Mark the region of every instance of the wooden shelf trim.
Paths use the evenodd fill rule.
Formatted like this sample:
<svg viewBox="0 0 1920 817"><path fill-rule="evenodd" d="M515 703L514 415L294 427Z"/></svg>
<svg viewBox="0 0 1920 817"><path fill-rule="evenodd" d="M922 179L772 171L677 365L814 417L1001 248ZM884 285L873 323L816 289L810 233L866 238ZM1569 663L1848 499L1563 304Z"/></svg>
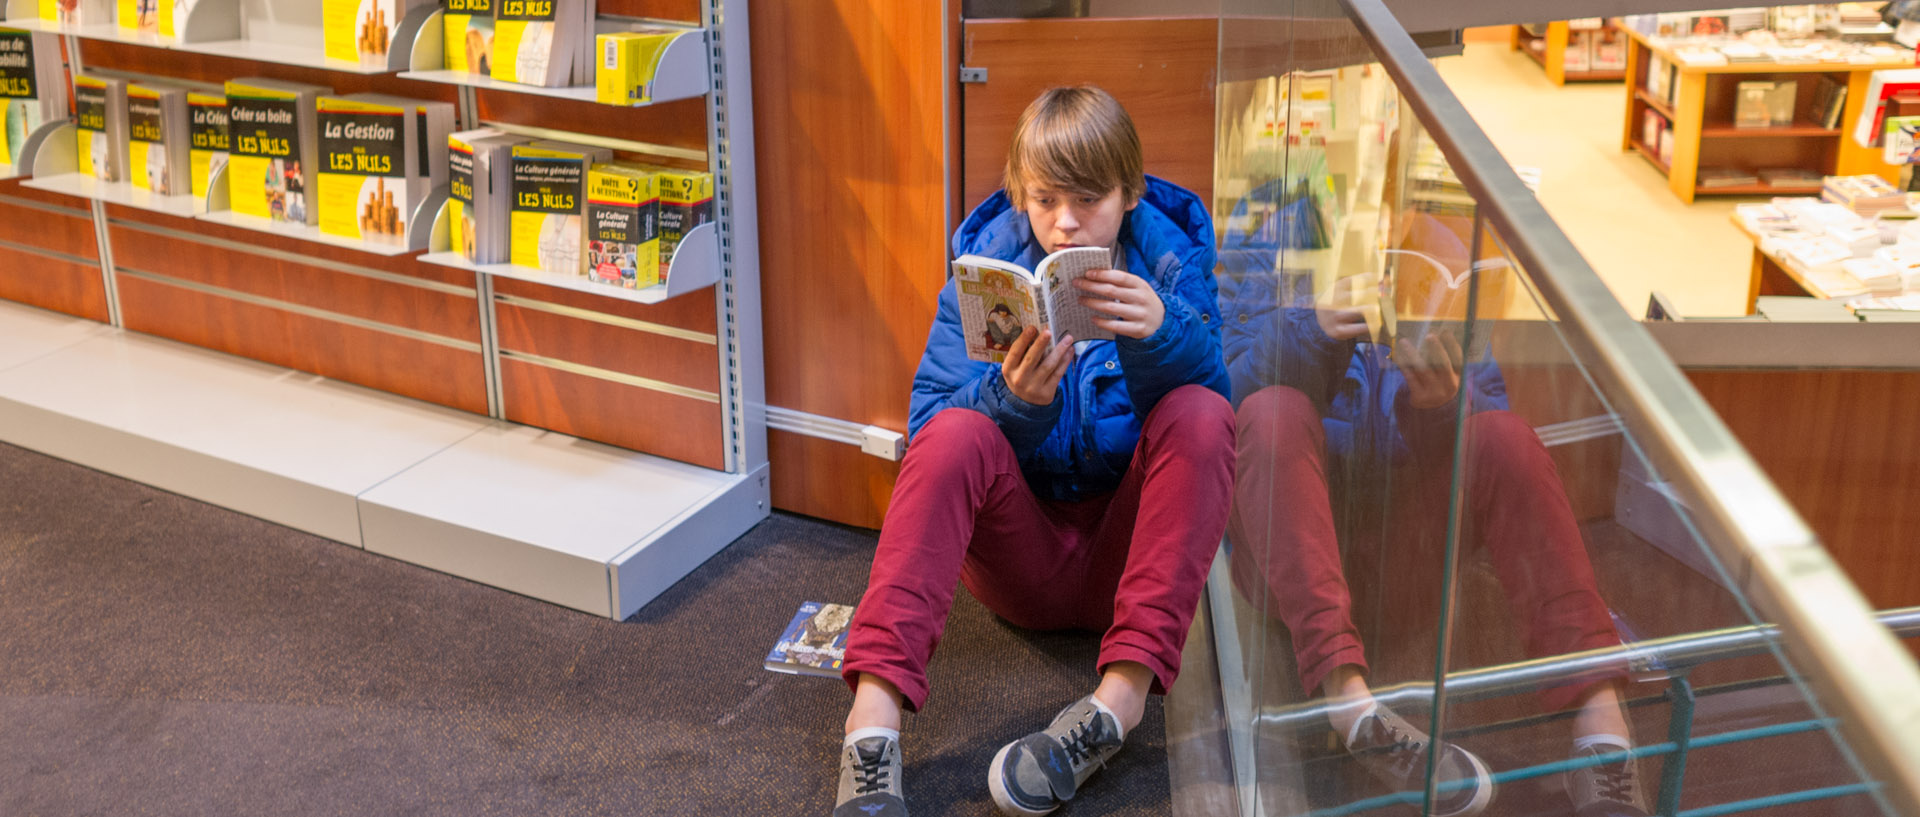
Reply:
<svg viewBox="0 0 1920 817"><path fill-rule="evenodd" d="M1667 163L1663 162L1655 151L1647 146L1637 138L1630 141L1631 146L1651 163L1664 175L1671 175L1671 169Z"/></svg>
<svg viewBox="0 0 1920 817"><path fill-rule="evenodd" d="M1635 97L1666 117L1671 125L1675 117L1673 108L1663 100L1656 97L1644 87L1635 87Z"/></svg>

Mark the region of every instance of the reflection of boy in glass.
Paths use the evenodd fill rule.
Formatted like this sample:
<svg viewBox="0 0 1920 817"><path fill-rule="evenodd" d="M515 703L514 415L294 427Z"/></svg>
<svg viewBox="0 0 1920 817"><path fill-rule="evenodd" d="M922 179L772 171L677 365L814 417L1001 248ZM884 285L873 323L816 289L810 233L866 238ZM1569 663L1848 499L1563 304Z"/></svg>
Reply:
<svg viewBox="0 0 1920 817"><path fill-rule="evenodd" d="M986 329L986 348L993 351L1004 351L1010 349L1013 342L1018 339L1024 327L1017 320L1009 307L1002 303L996 303L988 313Z"/></svg>
<svg viewBox="0 0 1920 817"><path fill-rule="evenodd" d="M1373 774L1400 791L1422 787L1428 735L1374 700L1342 559L1341 541L1371 541L1392 567L1371 572L1406 575L1410 565L1437 565L1446 537L1455 437L1464 435L1463 527L1467 542L1486 546L1532 658L1620 644L1594 580L1576 520L1544 445L1526 422L1508 411L1504 382L1490 355L1468 362L1457 337L1442 331L1400 338L1391 349L1370 342L1363 311L1343 303L1284 302L1274 260L1293 248L1283 242L1230 230L1223 244L1221 284L1225 349L1238 415L1236 497L1229 528L1235 584L1287 624L1304 690L1329 700L1328 720L1347 748ZM1540 691L1548 710L1576 708L1574 755L1577 759L1624 749L1630 743L1614 677L1588 677ZM1569 775L1568 787L1581 817L1644 815L1631 761L1581 769ZM1468 248L1432 215L1409 212L1394 220L1389 246L1434 260L1462 281L1470 268ZM1491 801L1493 782L1483 761L1459 746L1446 745L1438 767L1442 781L1471 781L1435 801L1436 815L1474 815ZM1239 205L1279 204L1275 219L1308 218L1312 200L1285 196L1282 181L1255 190ZM1390 148L1383 207L1395 207L1393 152ZM1299 233L1282 225L1261 231L1268 237ZM1464 425L1455 410L1464 388Z"/></svg>

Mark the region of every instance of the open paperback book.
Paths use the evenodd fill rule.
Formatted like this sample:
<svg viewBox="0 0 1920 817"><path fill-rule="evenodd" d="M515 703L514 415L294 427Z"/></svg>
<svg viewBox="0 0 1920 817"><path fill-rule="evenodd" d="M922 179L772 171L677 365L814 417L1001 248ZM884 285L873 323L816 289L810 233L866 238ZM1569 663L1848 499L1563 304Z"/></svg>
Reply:
<svg viewBox="0 0 1920 817"><path fill-rule="evenodd" d="M1114 334L1093 324L1098 314L1079 303L1079 291L1070 283L1090 271L1111 268L1109 250L1099 247L1072 247L1047 255L1031 272L1017 264L969 254L952 261L956 296L969 358L999 364L1027 325L1051 331L1055 340L1070 334L1075 341L1114 339Z"/></svg>
<svg viewBox="0 0 1920 817"><path fill-rule="evenodd" d="M854 606L807 601L802 604L764 661L765 668L777 672L840 678L848 633Z"/></svg>

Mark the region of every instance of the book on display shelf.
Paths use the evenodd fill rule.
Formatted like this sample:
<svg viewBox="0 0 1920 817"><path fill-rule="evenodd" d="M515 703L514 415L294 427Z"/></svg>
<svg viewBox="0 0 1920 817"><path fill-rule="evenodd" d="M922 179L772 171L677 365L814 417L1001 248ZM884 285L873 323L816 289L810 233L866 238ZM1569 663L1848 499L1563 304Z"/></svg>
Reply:
<svg viewBox="0 0 1920 817"><path fill-rule="evenodd" d="M511 158L510 260L513 265L569 276L580 276L586 274L584 254L586 199L586 176L591 164L610 161L611 150L556 141L541 140L511 147Z"/></svg>
<svg viewBox="0 0 1920 817"><path fill-rule="evenodd" d="M531 141L526 137L504 134L489 127L450 134L447 138L449 165L449 211L450 246L473 264L507 263L510 259L510 213L512 198L512 147Z"/></svg>
<svg viewBox="0 0 1920 817"><path fill-rule="evenodd" d="M170 4L171 0L118 0L116 22L119 29L124 32L148 34L160 34L160 7L163 2Z"/></svg>
<svg viewBox="0 0 1920 817"><path fill-rule="evenodd" d="M1016 263L975 255L963 255L952 262L956 301L969 358L999 364L1028 325L1052 333L1053 343L1069 335L1076 341L1114 339L1114 334L1093 324L1097 314L1079 302L1080 291L1071 283L1091 271L1111 268L1110 250L1103 247L1070 247L1047 255L1031 271Z"/></svg>
<svg viewBox="0 0 1920 817"><path fill-rule="evenodd" d="M320 164L315 193L320 231L331 236L393 244L404 243L413 210L425 192L425 171L419 164L418 142L423 138L414 110L416 101L374 94L357 94L342 96L321 96L316 102Z"/></svg>
<svg viewBox="0 0 1920 817"><path fill-rule="evenodd" d="M596 100L604 104L640 104L652 101L652 92L662 54L669 43L685 31L656 25L633 30L600 34L596 40L596 51L599 56L595 73Z"/></svg>
<svg viewBox="0 0 1920 817"><path fill-rule="evenodd" d="M167 37L179 37L183 35L188 17L199 0L159 0L158 19L159 35Z"/></svg>
<svg viewBox="0 0 1920 817"><path fill-rule="evenodd" d="M68 116L68 87L61 61L57 35L17 29L0 28L0 118L5 126L0 128L0 165L14 165L28 137L44 122Z"/></svg>
<svg viewBox="0 0 1920 817"><path fill-rule="evenodd" d="M40 19L45 22L71 26L106 24L113 23L115 9L113 0L39 0Z"/></svg>
<svg viewBox="0 0 1920 817"><path fill-rule="evenodd" d="M321 0L323 52L327 58L370 67L385 66L394 47L393 36L402 19L410 8L428 0Z"/></svg>
<svg viewBox="0 0 1920 817"><path fill-rule="evenodd" d="M316 107L319 97L332 91L322 86L260 78L231 79L225 85L230 132L227 178L231 210L236 214L304 225L316 225L319 215L308 195L314 190L319 160Z"/></svg>
<svg viewBox="0 0 1920 817"><path fill-rule="evenodd" d="M591 83L593 75L591 59L593 4L590 0L495 0L494 41L490 67L492 79L549 87Z"/></svg>
<svg viewBox="0 0 1920 817"><path fill-rule="evenodd" d="M834 678L840 678L854 606L808 601L802 603L763 661L764 668L776 672Z"/></svg>
<svg viewBox="0 0 1920 817"><path fill-rule="evenodd" d="M196 198L204 199L209 189L211 178L226 166L231 143L227 103L225 94L190 92L187 99L190 119L190 146L189 155L192 192Z"/></svg>
<svg viewBox="0 0 1920 817"><path fill-rule="evenodd" d="M492 57L495 33L494 12L494 0L448 0L443 20L445 42L443 52L445 69L481 76L491 76Z"/></svg>
<svg viewBox="0 0 1920 817"><path fill-rule="evenodd" d="M81 74L75 74L74 81L75 116L79 171L101 181L116 182L125 179L128 159L127 81L119 78Z"/></svg>
<svg viewBox="0 0 1920 817"><path fill-rule="evenodd" d="M1750 80L1737 83L1734 124L1737 128L1763 128L1792 126L1793 122L1798 83L1791 80Z"/></svg>
<svg viewBox="0 0 1920 817"><path fill-rule="evenodd" d="M591 166L588 179L587 242L587 276L594 281L630 289L646 288L660 283L659 238L660 178L644 168L618 163L605 163Z"/></svg>
<svg viewBox="0 0 1920 817"><path fill-rule="evenodd" d="M192 188L190 144L192 131L188 103L189 89L165 84L140 81L127 85L127 114L129 126L129 179L135 188L143 189L158 195L181 195L190 193Z"/></svg>

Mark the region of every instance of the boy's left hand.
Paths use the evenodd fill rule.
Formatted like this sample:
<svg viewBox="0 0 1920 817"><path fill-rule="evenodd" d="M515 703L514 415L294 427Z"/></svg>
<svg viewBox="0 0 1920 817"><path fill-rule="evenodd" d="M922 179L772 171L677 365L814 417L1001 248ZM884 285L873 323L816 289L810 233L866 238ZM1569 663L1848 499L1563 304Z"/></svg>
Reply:
<svg viewBox="0 0 1920 817"><path fill-rule="evenodd" d="M1140 277L1116 270L1091 270L1072 283L1084 293L1077 299L1082 305L1108 317L1094 319L1095 325L1121 336L1142 340L1154 334L1165 320L1165 305L1149 283Z"/></svg>

